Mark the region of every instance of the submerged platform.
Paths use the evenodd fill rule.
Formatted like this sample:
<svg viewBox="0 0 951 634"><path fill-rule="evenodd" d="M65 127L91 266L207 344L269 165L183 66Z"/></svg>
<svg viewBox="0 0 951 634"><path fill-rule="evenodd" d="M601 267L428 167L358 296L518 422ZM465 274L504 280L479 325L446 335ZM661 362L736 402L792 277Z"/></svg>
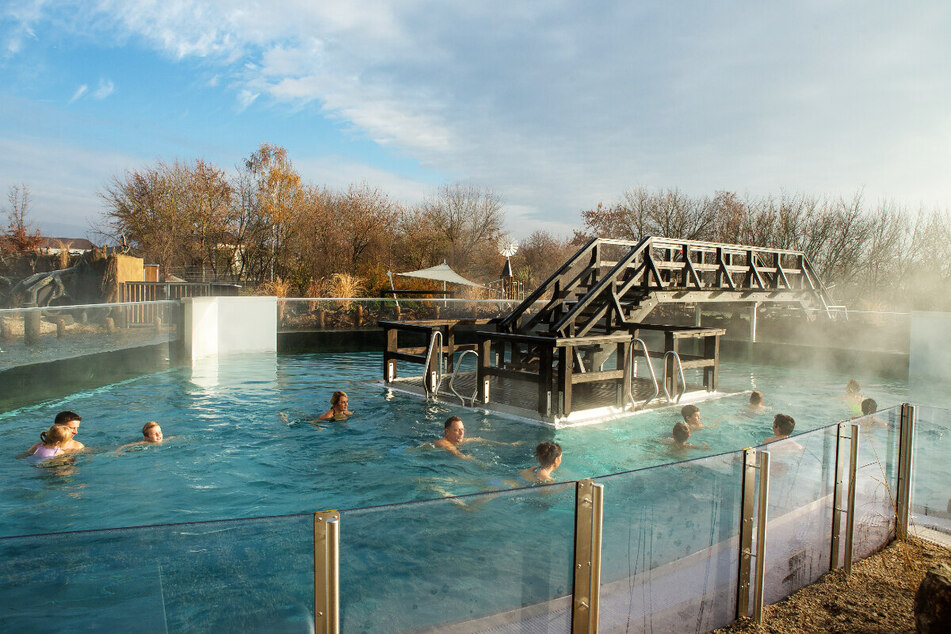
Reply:
<svg viewBox="0 0 951 634"><path fill-rule="evenodd" d="M440 385L438 391L428 396L441 402L494 413L526 422L558 429L596 424L671 407L677 407L732 395L731 391L708 391L703 385L687 383L687 389L679 399L667 399L662 390L656 395L653 382L645 378L633 378L632 383L633 404L622 407L618 406L617 386L611 384L593 383L579 385L574 392L575 409L566 416L555 414L543 416L534 407L538 387L530 383L495 376L490 378L490 402L480 401L477 392L477 372L457 372L451 388L447 377ZM380 381L376 383L387 388L427 399L427 391L424 375L398 378L390 382ZM525 403L524 408L514 403Z"/></svg>

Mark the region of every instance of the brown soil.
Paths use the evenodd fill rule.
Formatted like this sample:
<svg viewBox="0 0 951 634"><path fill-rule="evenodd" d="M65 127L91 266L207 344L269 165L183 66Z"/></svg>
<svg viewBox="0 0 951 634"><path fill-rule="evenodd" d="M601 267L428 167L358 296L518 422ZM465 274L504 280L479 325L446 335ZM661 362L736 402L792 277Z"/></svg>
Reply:
<svg viewBox="0 0 951 634"><path fill-rule="evenodd" d="M803 589L782 601L764 608L763 624L758 626L750 619L741 619L714 632L802 633L823 632L916 632L913 607L915 594L927 571L942 563L951 564L951 549L913 538L905 542L896 541L883 550L853 565L850 577L840 570L827 574L814 584Z"/></svg>

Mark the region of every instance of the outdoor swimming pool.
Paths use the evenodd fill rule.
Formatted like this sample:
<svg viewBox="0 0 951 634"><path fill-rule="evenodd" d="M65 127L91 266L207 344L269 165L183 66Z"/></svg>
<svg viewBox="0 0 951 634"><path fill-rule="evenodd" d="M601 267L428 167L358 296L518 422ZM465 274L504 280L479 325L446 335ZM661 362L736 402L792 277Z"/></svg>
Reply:
<svg viewBox="0 0 951 634"><path fill-rule="evenodd" d="M644 413L619 421L558 431L446 403L433 404L374 384L380 375L381 356L375 352L342 354L246 355L209 361L192 368L174 369L0 415L0 439L8 457L0 465L0 536L304 512L330 508L352 508L503 489L521 468L534 464L533 447L544 439L560 442L566 454L557 479L566 481L611 474L760 444L769 434L773 413L784 412L795 416L798 433L857 415L839 398L849 377L837 374L723 363L721 389L764 391L769 411L753 418L738 414L749 397L745 393L701 403L703 422L714 427L696 432L691 440L708 442L711 450L675 456L660 441L680 418L678 406ZM77 410L84 418L78 438L90 449L67 468L44 469L13 457L34 443L59 410ZM443 420L452 414L464 417L468 434L518 446L469 443L466 448L478 461L461 461L429 444L441 435ZM356 415L347 422L309 424L326 409L333 390L346 389ZM906 386L896 381L864 379L862 389L884 408L902 402ZM117 453L118 446L141 439L140 428L147 420L159 420L168 439L164 445Z"/></svg>
<svg viewBox="0 0 951 634"><path fill-rule="evenodd" d="M701 403L704 423L715 426L695 433L693 440L710 443L706 458L645 470L679 459L660 441L680 417L678 406L598 425L556 430L389 391L377 383L382 361L379 353L234 356L156 374L0 415L0 433L8 455L0 470L1 536L34 535L0 540L9 575L0 579L4 627L56 632L57 624L41 617L53 610L77 629L214 630L306 631L313 583L313 511L345 508L341 552L341 598L345 632L428 627L548 602L571 592L574 487L537 487L443 501L442 495L474 494L506 487L520 468L533 464L533 447L542 440L557 440L566 451L558 480L598 477L606 486L604 581L617 584L642 570L653 570L729 541L737 532L740 465L735 450L763 442L776 411L794 415L800 433L855 414L840 398L850 375L725 362L720 369L723 390L763 390L770 412L752 418L740 415L747 393ZM809 459L783 466L771 504L779 511L829 493L829 429L799 437ZM79 438L92 450L64 469L44 469L12 457L29 446L62 408L84 415ZM735 586L735 556L711 562L698 578L700 600L714 603L720 620L733 609L724 592ZM429 445L441 434L444 418L455 413L465 418L468 435L520 445L468 445L477 461L463 461ZM346 422L311 424L336 388L347 390L355 416ZM907 398L904 383L856 376L883 409ZM164 445L117 454L117 446L139 439L143 421L160 420L168 439ZM884 414L890 426L868 432L893 474L894 411ZM89 531L144 524L147 528ZM782 446L771 447L781 464Z"/></svg>

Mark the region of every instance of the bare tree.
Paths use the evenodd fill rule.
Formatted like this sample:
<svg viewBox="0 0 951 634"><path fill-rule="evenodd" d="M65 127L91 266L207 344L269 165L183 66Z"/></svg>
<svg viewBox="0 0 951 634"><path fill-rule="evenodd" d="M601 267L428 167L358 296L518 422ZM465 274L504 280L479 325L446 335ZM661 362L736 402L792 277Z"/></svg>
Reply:
<svg viewBox="0 0 951 634"><path fill-rule="evenodd" d="M447 250L446 259L451 266L469 270L476 274L484 274L489 272L488 264L473 256L477 254L494 253L494 244L500 234L503 220L500 197L493 192L469 186L448 185L441 188L435 196L421 205L421 217L437 235L445 239Z"/></svg>
<svg viewBox="0 0 951 634"><path fill-rule="evenodd" d="M8 222L7 230L0 241L0 245L12 251L31 251L38 247L42 240L39 230L33 227L27 219L32 201L29 188L25 183L9 187L7 196L9 207L6 211Z"/></svg>

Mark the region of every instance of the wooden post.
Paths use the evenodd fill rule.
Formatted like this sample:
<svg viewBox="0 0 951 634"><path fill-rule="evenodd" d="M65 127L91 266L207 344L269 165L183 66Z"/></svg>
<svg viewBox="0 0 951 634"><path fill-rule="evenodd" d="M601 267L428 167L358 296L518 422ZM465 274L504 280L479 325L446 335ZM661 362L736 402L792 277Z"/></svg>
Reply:
<svg viewBox="0 0 951 634"><path fill-rule="evenodd" d="M548 345L543 344L539 346L539 375L537 411L543 416L550 416L551 408L552 378L553 347Z"/></svg>
<svg viewBox="0 0 951 634"><path fill-rule="evenodd" d="M677 351L676 341L672 331L665 331L665 352L666 362L665 377L667 390L670 394L674 394L676 383L675 372L675 368L673 356L666 356L666 351Z"/></svg>
<svg viewBox="0 0 951 634"><path fill-rule="evenodd" d="M491 365L491 340L485 335L480 334L478 344L478 360L477 377L479 396L483 404L488 403L490 394L488 390L489 382L488 370Z"/></svg>
<svg viewBox="0 0 951 634"><path fill-rule="evenodd" d="M24 327L24 342L29 345L38 343L40 339L41 329L41 313L37 310L28 310L23 313Z"/></svg>
<svg viewBox="0 0 951 634"><path fill-rule="evenodd" d="M562 416L568 416L572 411L572 387L573 365L573 347L569 345L558 347L559 355L558 359L559 363L559 373L560 411Z"/></svg>
<svg viewBox="0 0 951 634"><path fill-rule="evenodd" d="M718 388L719 362L719 335L712 335L704 338L704 358L714 360L713 366L708 366L704 367L704 387L709 391L716 391Z"/></svg>
<svg viewBox="0 0 951 634"><path fill-rule="evenodd" d="M389 356L398 351L398 332L395 328L385 327L384 373L384 382L394 381L397 376L397 361Z"/></svg>
<svg viewBox="0 0 951 634"><path fill-rule="evenodd" d="M617 369L623 370L623 376L620 387L620 393L618 396L618 407L623 408L627 405L626 399L631 392L632 382L632 365L630 358L632 354L632 342L629 340L618 344L617 355Z"/></svg>
<svg viewBox="0 0 951 634"><path fill-rule="evenodd" d="M447 372L451 373L453 372L454 336L454 330L452 326L443 326L443 333L445 340L445 344L447 359Z"/></svg>

